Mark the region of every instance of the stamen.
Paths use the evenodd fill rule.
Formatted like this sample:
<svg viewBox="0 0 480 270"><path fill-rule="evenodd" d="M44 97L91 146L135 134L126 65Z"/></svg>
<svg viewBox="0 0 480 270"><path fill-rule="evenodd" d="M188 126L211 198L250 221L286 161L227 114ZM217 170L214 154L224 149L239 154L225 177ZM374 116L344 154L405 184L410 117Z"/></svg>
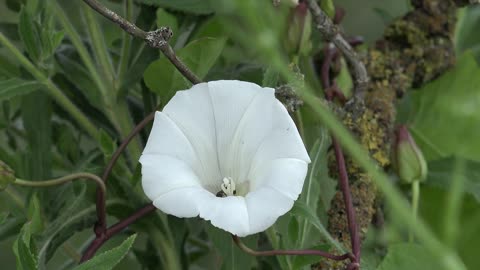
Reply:
<svg viewBox="0 0 480 270"><path fill-rule="evenodd" d="M235 183L231 177L225 177L223 178L223 182L221 185L221 189L226 196L232 196L236 195L236 188Z"/></svg>

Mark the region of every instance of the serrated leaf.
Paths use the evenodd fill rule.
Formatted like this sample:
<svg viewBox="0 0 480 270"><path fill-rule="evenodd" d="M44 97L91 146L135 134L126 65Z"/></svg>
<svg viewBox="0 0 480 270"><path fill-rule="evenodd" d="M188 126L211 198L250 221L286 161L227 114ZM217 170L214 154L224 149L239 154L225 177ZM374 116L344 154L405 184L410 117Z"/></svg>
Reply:
<svg viewBox="0 0 480 270"><path fill-rule="evenodd" d="M134 242L136 237L136 233L123 241L123 243L119 246L96 256L88 261L74 268L74 270L109 270L116 266L125 256L128 253Z"/></svg>
<svg viewBox="0 0 480 270"><path fill-rule="evenodd" d="M204 0L177 0L173 1L169 0L136 0L136 2L148 5L152 5L164 8L167 8L179 11L195 14L206 14L213 13L214 10L211 5L210 1Z"/></svg>
<svg viewBox="0 0 480 270"><path fill-rule="evenodd" d="M411 269L434 270L440 270L445 269L442 264L438 263L440 260L440 258L435 258L427 249L420 245L412 243L404 243L398 244L391 245L388 249L387 255L378 267L377 270L398 270Z"/></svg>
<svg viewBox="0 0 480 270"><path fill-rule="evenodd" d="M181 75L169 61L164 57L150 64L144 74L144 79L148 88L160 96L165 102L173 96L176 91L186 89L190 87L191 83ZM209 38L204 38L190 43L184 48L177 52L178 57L187 65L192 72L196 74L199 78L203 79L219 57L221 53L226 41L225 39Z"/></svg>
<svg viewBox="0 0 480 270"><path fill-rule="evenodd" d="M19 97L30 93L39 89L42 85L36 81L29 81L18 78L11 78L13 79L0 80L0 101L7 100L15 97Z"/></svg>
<svg viewBox="0 0 480 270"><path fill-rule="evenodd" d="M25 48L25 49L34 62L37 62L40 58L42 46L41 45L41 39L37 31L35 22L33 19L33 13L29 12L27 7L22 7L20 14L19 25L19 34Z"/></svg>
<svg viewBox="0 0 480 270"><path fill-rule="evenodd" d="M410 94L409 98L403 102L399 109L399 115L401 122L406 122L419 147L422 149L427 161L443 158L453 155L473 160L480 161L480 142L477 137L480 132L480 115L478 111L480 104L480 70L472 54L466 53L459 60L454 68L439 78Z"/></svg>

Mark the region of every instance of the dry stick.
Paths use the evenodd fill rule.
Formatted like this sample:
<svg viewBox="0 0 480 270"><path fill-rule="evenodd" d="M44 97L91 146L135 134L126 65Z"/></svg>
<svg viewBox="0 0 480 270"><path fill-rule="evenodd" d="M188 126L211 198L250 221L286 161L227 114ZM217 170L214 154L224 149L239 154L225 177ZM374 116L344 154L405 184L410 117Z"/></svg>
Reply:
<svg viewBox="0 0 480 270"><path fill-rule="evenodd" d="M306 0L310 11L315 22L315 25L327 41L331 41L343 54L353 70L355 90L354 92L357 97L363 97L365 91L369 80L366 69L363 63L359 60L357 55L350 45L348 41L346 41L340 33L338 29L333 23L326 13L324 13L318 5L316 0Z"/></svg>
<svg viewBox="0 0 480 270"><path fill-rule="evenodd" d="M121 27L126 32L135 37L142 39L151 47L160 49L162 52L177 69L181 74L194 84L200 83L201 81L176 55L173 49L168 43L168 41L172 35L171 30L167 27L162 27L156 30L147 32L141 29L134 24L125 19L95 0L82 0L93 9L103 16Z"/></svg>
<svg viewBox="0 0 480 270"><path fill-rule="evenodd" d="M236 245L243 251L253 256L266 256L289 255L312 255L319 256L333 260L340 261L348 259L353 260L353 256L349 253L341 255L335 255L324 251L318 250L279 250L257 251L252 249L246 246L237 235L232 235L232 238Z"/></svg>

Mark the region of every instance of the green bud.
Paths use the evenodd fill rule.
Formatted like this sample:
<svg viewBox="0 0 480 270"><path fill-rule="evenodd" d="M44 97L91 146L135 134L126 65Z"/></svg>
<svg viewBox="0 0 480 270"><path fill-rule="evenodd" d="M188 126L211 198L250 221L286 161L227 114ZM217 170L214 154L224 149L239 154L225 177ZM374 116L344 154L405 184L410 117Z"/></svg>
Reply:
<svg viewBox="0 0 480 270"><path fill-rule="evenodd" d="M16 179L14 172L9 166L2 161L0 161L0 191L5 189L9 184L14 182Z"/></svg>
<svg viewBox="0 0 480 270"><path fill-rule="evenodd" d="M306 3L300 2L297 6L291 9L289 17L288 22L287 36L285 42L285 46L289 54L294 54L296 55L301 54L303 55L308 54L311 48L310 38L312 30L311 15L309 11Z"/></svg>
<svg viewBox="0 0 480 270"><path fill-rule="evenodd" d="M410 134L406 126L400 126L396 132L396 144L394 150L393 164L395 167L400 178L403 183L411 183L415 181L425 181L428 171L427 164L421 151Z"/></svg>
<svg viewBox="0 0 480 270"><path fill-rule="evenodd" d="M320 4L320 8L332 19L334 18L335 14L335 7L333 3L333 0L321 0Z"/></svg>

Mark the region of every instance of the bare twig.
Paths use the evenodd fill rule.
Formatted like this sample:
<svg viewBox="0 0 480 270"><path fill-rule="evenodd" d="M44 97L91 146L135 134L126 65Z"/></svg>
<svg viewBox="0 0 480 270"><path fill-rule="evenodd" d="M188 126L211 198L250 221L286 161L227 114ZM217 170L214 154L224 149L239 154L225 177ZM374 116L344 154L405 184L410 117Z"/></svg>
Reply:
<svg viewBox="0 0 480 270"><path fill-rule="evenodd" d="M173 49L168 43L168 41L173 34L169 27L162 27L156 30L147 32L141 29L134 24L125 19L95 0L82 0L93 9L106 18L118 25L129 34L135 37L142 39L151 47L160 49L162 52L184 77L194 84L200 83L201 81L176 55Z"/></svg>
<svg viewBox="0 0 480 270"><path fill-rule="evenodd" d="M365 66L359 59L357 55L348 42L343 37L328 15L323 12L315 0L307 0L308 5L314 19L316 28L323 34L325 39L333 43L343 54L352 68L355 87L354 92L356 96L361 97L363 96L369 81Z"/></svg>
<svg viewBox="0 0 480 270"><path fill-rule="evenodd" d="M236 245L243 251L253 256L266 256L289 255L310 255L319 256L333 260L340 261L348 259L353 260L353 256L349 253L341 255L335 255L324 251L318 250L279 250L257 251L252 249L246 246L237 235L232 235L232 238Z"/></svg>

